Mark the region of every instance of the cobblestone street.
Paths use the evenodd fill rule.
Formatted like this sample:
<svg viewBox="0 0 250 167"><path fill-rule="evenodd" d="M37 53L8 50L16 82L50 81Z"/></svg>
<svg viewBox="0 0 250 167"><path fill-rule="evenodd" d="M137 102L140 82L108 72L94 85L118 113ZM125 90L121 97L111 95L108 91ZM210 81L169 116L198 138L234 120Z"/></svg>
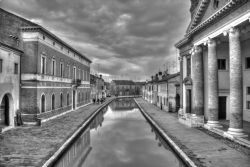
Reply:
<svg viewBox="0 0 250 167"><path fill-rule="evenodd" d="M92 104L79 109L56 119L50 121L41 126L29 127L17 127L0 135L0 155L1 153L0 162L0 167L15 167L40 166L63 144L65 140L70 137L79 126L83 124L85 120L101 106L111 101L113 99L107 99L105 103L97 105L98 104Z"/></svg>
<svg viewBox="0 0 250 167"><path fill-rule="evenodd" d="M140 98L136 100L140 106L144 111L150 115L150 116L164 131L188 156L197 166L202 167L235 167L249 167L250 161L250 150L235 143L225 139L219 136L214 134L210 134L204 130L194 128L190 128L178 122L178 119L174 113L168 113L161 110L157 107L151 104Z"/></svg>

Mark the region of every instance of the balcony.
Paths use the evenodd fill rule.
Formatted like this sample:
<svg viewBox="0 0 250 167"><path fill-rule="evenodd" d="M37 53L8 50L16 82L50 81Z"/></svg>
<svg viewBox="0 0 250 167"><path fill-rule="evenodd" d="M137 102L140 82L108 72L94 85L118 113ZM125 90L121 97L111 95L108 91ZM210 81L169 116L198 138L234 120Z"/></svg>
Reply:
<svg viewBox="0 0 250 167"><path fill-rule="evenodd" d="M72 85L76 86L77 87L81 85L81 79L73 79L72 81Z"/></svg>

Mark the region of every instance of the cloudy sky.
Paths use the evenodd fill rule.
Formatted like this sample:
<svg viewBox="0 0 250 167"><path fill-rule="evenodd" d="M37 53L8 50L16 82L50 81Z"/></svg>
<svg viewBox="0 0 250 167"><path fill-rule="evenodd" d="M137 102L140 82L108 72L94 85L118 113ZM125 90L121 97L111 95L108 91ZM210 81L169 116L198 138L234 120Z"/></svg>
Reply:
<svg viewBox="0 0 250 167"><path fill-rule="evenodd" d="M173 67L177 60L177 51L173 45L182 38L188 25L190 18L189 10L190 4L190 0L4 0L0 1L2 8L22 16L41 25L74 47L81 52L86 54L93 62L91 66L94 72L100 72L108 76L112 79L130 78L142 80L147 78L159 71L167 67L171 68L170 72L175 72L176 68Z"/></svg>

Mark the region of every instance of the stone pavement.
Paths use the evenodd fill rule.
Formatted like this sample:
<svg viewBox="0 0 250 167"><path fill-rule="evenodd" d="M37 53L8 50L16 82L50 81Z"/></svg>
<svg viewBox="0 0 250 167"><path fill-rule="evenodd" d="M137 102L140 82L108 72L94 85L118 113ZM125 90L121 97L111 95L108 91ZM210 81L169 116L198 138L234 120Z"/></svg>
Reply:
<svg viewBox="0 0 250 167"><path fill-rule="evenodd" d="M150 116L165 132L190 158L198 167L250 167L250 150L247 148L232 144L230 141L224 142L225 139L219 136L210 135L205 129L200 130L195 128L190 128L178 122L178 118L173 114L165 112L161 110L157 107L147 102L141 98L135 99L142 109L150 115ZM238 147L241 147L239 150Z"/></svg>
<svg viewBox="0 0 250 167"><path fill-rule="evenodd" d="M24 167L42 166L50 157L77 129L79 127L83 124L86 119L100 107L110 102L114 98L109 98L102 104L93 104L86 106L64 115L60 117L47 122L40 127L39 126L27 127L17 127L2 134L0 134L0 167Z"/></svg>

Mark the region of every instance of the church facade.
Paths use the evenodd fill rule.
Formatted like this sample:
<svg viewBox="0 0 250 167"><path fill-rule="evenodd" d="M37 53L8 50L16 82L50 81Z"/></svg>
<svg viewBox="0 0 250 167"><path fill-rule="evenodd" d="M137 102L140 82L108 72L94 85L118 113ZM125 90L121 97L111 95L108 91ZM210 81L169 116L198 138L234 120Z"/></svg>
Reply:
<svg viewBox="0 0 250 167"><path fill-rule="evenodd" d="M250 2L246 0L200 0L192 0L190 9L191 15L191 21L188 27L184 38L175 45L179 50L180 69L181 83L180 88L181 95L180 114L184 117L197 117L206 122L205 127L211 128L220 127L219 120L229 120L229 130L224 134L233 137L241 137L245 136L243 129L243 121L250 121L250 43Z"/></svg>

